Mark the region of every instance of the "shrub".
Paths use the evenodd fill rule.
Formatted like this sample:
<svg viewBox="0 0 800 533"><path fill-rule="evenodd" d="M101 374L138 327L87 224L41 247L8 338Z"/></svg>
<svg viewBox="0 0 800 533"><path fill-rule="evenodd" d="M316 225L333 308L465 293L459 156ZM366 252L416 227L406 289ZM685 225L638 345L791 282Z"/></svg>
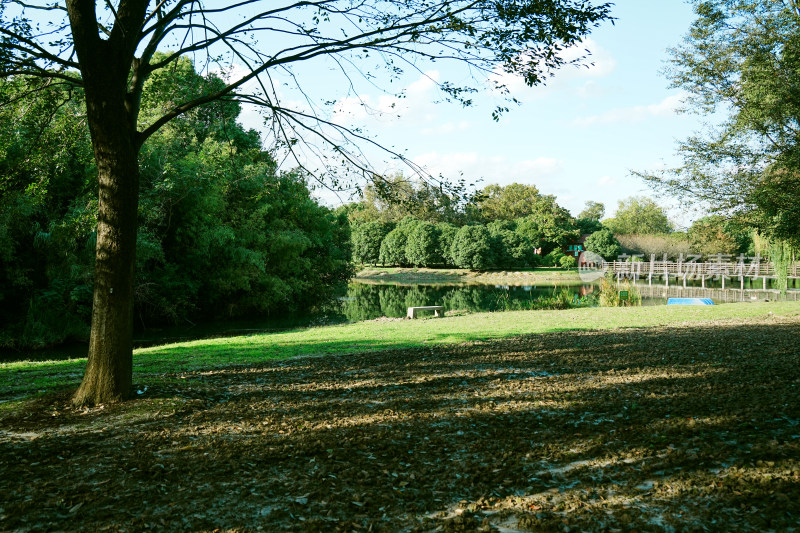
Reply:
<svg viewBox="0 0 800 533"><path fill-rule="evenodd" d="M413 265L418 266L430 266L442 263L443 259L439 250L439 235L437 229L433 224L426 222L421 222L412 229L408 236L405 251L406 260Z"/></svg>
<svg viewBox="0 0 800 533"><path fill-rule="evenodd" d="M555 248L542 259L542 265L551 267L554 266L559 266L561 258L565 256L564 252L559 248Z"/></svg>
<svg viewBox="0 0 800 533"><path fill-rule="evenodd" d="M451 251L455 265L460 268L479 269L484 269L489 268L492 264L490 237L488 230L483 226L464 226L458 230L452 244Z"/></svg>
<svg viewBox="0 0 800 533"><path fill-rule="evenodd" d="M593 233L585 239L584 246L585 250L596 253L601 256L606 260L612 260L620 254L621 250L620 244L611 231L607 229L602 229Z"/></svg>
<svg viewBox="0 0 800 533"><path fill-rule="evenodd" d="M397 227L387 234L381 243L379 255L379 261L385 265L404 265L408 264L405 254L405 248L408 240L408 236L405 228Z"/></svg>
<svg viewBox="0 0 800 533"><path fill-rule="evenodd" d="M365 264L369 263L376 264L380 257L380 247L383 240L390 230L389 226L378 221L370 221L355 226L352 232L352 238L353 258L356 262Z"/></svg>
<svg viewBox="0 0 800 533"><path fill-rule="evenodd" d="M566 270L569 270L576 267L577 261L575 257L569 255L565 255L560 257L558 262L560 266Z"/></svg>
<svg viewBox="0 0 800 533"><path fill-rule="evenodd" d="M455 261L452 255L452 245L459 228L449 223L438 223L436 227L438 234L438 254L446 265L455 265Z"/></svg>
<svg viewBox="0 0 800 533"><path fill-rule="evenodd" d="M529 240L508 228L498 228L497 223L493 223L488 226L491 237L491 243L493 260L495 268L521 268L532 264L534 255L533 247Z"/></svg>

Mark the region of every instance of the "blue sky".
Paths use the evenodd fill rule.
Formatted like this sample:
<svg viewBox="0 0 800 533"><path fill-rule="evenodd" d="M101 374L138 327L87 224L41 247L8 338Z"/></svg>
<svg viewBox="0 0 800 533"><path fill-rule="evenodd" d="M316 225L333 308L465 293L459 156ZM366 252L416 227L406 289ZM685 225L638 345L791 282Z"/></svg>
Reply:
<svg viewBox="0 0 800 533"><path fill-rule="evenodd" d="M617 22L597 28L583 44L593 52L591 68L564 67L544 86L528 88L519 79L503 78L523 105L511 109L498 123L491 120L492 111L502 100L489 94L475 97L476 106L464 108L456 104L434 103L443 96L436 89L436 81L464 82L467 74L462 65L419 64L391 84L376 70L366 73L395 92L398 86L407 97L400 99L374 86L369 80L346 78L334 68L320 64L299 65L296 72L306 95L278 87L284 105L302 110L325 101L332 102L333 118L345 126L364 129L378 142L401 152L435 176L440 174L453 181L462 178L480 187L491 183L508 184L515 182L536 185L542 193L556 195L558 202L576 215L589 200L605 203L607 216L613 216L618 201L632 195L653 195L645 184L631 175L631 170L645 171L679 164L675 154L676 142L701 129L703 117L677 113L683 93L670 87L663 73L668 57L667 49L680 44L693 19L691 7L683 0L616 0L612 13ZM367 149L366 153L376 171L409 171L379 152ZM699 213L686 211L685 207L662 200L679 226L685 226ZM246 126L261 128L264 120L252 109L245 109L241 120ZM318 193L325 203L341 203L334 196ZM278 38L261 43L281 47L287 46ZM370 68L365 63L356 65L363 71ZM353 91L346 91L350 82L354 82Z"/></svg>
<svg viewBox="0 0 800 533"><path fill-rule="evenodd" d="M527 88L520 80L506 79L521 103L495 123L490 116L498 98L482 95L471 108L432 102L438 97L433 80L451 79L455 72L441 72L439 64L404 80L407 98L399 100L370 87L359 91L360 101L352 95L338 95L335 118L348 126L365 127L379 142L403 151L408 157L435 175L441 173L450 179L483 180L479 186L491 183L507 184L517 182L536 185L542 193L555 195L560 204L577 214L588 200L603 202L611 217L619 200L637 194L653 195L644 183L629 174L631 170L647 170L676 164L675 143L701 128L701 116L677 113L682 91L669 88L669 82L662 73L668 57L667 48L679 45L693 19L691 7L682 1L618 0L612 12L617 20L594 31L585 44L593 53L594 67L578 69L570 67L558 72L545 87ZM669 211L679 225L686 225L694 215L683 214L679 206L672 204ZM389 171L393 163L376 159L372 164Z"/></svg>
<svg viewBox="0 0 800 533"><path fill-rule="evenodd" d="M544 86L529 88L520 80L504 75L503 80L523 105L515 106L497 122L492 120L492 110L503 100L489 93L475 97L475 105L466 109L457 104L435 103L443 97L436 89L436 81L464 82L468 74L462 65L416 63L402 78L391 81L362 61L357 68L375 79L347 77L329 64L312 63L298 65L294 72L305 94L279 84L278 94L284 106L303 110L316 105L315 113L331 113L335 123L364 130L379 143L400 152L435 176L441 174L452 182L462 178L480 187L493 183L504 185L515 182L536 185L542 193L555 195L559 203L577 215L589 200L605 203L607 216L613 216L619 200L634 195L655 195L631 170L645 171L677 165L676 142L701 129L704 116L678 113L683 92L671 87L663 72L667 65L668 48L679 45L694 19L691 6L682 0L617 0L612 11L616 24L604 24L589 36L583 45L592 52L590 68L564 67ZM377 150L365 149L370 165L379 172L410 171ZM660 198L679 228L702 214ZM260 128L263 120L256 111L246 109L241 119L246 126ZM324 190L317 193L324 202L335 206L342 201ZM406 97L397 98L398 87ZM332 104L326 109L323 100ZM393 92L380 91L381 86Z"/></svg>

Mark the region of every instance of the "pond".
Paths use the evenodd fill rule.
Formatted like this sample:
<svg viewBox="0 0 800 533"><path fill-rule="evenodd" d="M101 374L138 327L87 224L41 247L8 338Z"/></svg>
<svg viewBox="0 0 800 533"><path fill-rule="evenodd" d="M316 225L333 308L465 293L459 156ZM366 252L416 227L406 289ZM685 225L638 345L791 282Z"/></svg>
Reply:
<svg viewBox="0 0 800 533"><path fill-rule="evenodd" d="M568 293L568 299L573 302L584 301L595 290L593 285L579 285L509 286L473 284L425 284L407 285L351 283L347 295L342 300L342 313L347 322L354 322L374 319L380 317L405 317L408 307L416 306L443 305L446 312L476 312L527 309L534 308L541 299L552 297L562 292Z"/></svg>
<svg viewBox="0 0 800 533"><path fill-rule="evenodd" d="M542 300L559 296L562 300L583 305L594 305L593 296L597 290L597 285L575 283L547 284L514 286L500 285L443 283L435 284L384 284L353 282L348 286L347 293L329 305L313 314L298 316L264 317L231 321L217 321L158 328L137 329L134 335L134 346L139 347L201 338L234 336L320 325L371 320L382 317L405 317L409 306L443 305L447 313L461 312L466 313L543 308ZM669 297L711 298L717 303L772 300L789 300L800 301L800 290L791 290L783 295L771 290L756 290L757 284L750 290L702 288L690 282L685 288L672 282L669 288L654 280L653 285L640 281L636 286L642 296L642 305L664 305ZM7 351L0 350L0 362L25 359L59 359L85 356L88 346L84 343L74 343L41 350Z"/></svg>
<svg viewBox="0 0 800 533"><path fill-rule="evenodd" d="M423 284L409 285L350 283L347 295L342 300L341 312L347 322L354 322L382 317L405 317L408 307L416 306L443 305L446 311L482 312L535 309L545 307L541 301L568 292L566 299L572 303L590 306L596 304L593 296L598 292L598 286L591 284L548 284L516 286L469 284ZM686 287L673 283L669 287L654 281L652 285L642 281L635 285L642 297L642 306L665 305L669 297L710 298L717 303L741 302L771 300L800 300L800 291L792 290L782 295L773 290L760 290L760 283L745 291L730 288L722 289L707 282L707 288L702 288L699 282L688 282Z"/></svg>

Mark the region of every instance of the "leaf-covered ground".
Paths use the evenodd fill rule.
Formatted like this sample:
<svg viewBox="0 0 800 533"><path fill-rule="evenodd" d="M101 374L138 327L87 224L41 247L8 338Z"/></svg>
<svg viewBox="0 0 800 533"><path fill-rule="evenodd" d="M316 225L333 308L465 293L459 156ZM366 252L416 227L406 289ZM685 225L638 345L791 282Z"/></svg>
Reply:
<svg viewBox="0 0 800 533"><path fill-rule="evenodd" d="M43 397L26 406L0 409L0 530L222 531L584 531L800 530L800 316L731 321L676 327L543 334L465 344L274 361L263 365L179 374L137 385L141 395L127 404L76 411L67 407L68 392Z"/></svg>

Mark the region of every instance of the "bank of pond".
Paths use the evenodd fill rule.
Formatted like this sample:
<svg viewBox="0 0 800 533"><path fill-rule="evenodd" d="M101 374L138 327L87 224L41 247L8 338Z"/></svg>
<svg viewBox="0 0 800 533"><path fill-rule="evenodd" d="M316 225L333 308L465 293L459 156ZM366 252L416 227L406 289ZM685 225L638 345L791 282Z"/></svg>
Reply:
<svg viewBox="0 0 800 533"><path fill-rule="evenodd" d="M356 322L386 318L404 318L408 307L443 306L446 315L521 310L558 309L599 306L603 304L601 283L550 283L532 285L447 284L387 284L354 282L349 284L346 293L311 313L293 316L275 316L229 321L217 321L157 328L137 328L134 341L136 347L212 337L224 337L331 324ZM666 304L669 297L711 298L717 304L774 300L800 301L800 290L790 290L783 294L773 290L760 290L753 288L745 291L715 287L649 285L645 282L629 285L612 282L604 288L612 297L621 299L618 304L653 306ZM59 359L85 356L87 347L82 342L42 350L0 351L0 360L42 359Z"/></svg>
<svg viewBox="0 0 800 533"><path fill-rule="evenodd" d="M577 284L515 285L487 285L417 284L411 285L351 283L347 295L341 299L341 311L345 321L354 322L385 317L405 317L408 307L443 305L446 314L518 310L561 309L602 305L602 289L599 283ZM619 304L646 305L665 305L668 299L676 297L711 298L717 303L775 300L800 300L800 291L789 291L783 294L773 290L747 290L743 291L730 289L652 285L641 283L635 285L623 283L619 285L613 283L605 290L620 299Z"/></svg>

